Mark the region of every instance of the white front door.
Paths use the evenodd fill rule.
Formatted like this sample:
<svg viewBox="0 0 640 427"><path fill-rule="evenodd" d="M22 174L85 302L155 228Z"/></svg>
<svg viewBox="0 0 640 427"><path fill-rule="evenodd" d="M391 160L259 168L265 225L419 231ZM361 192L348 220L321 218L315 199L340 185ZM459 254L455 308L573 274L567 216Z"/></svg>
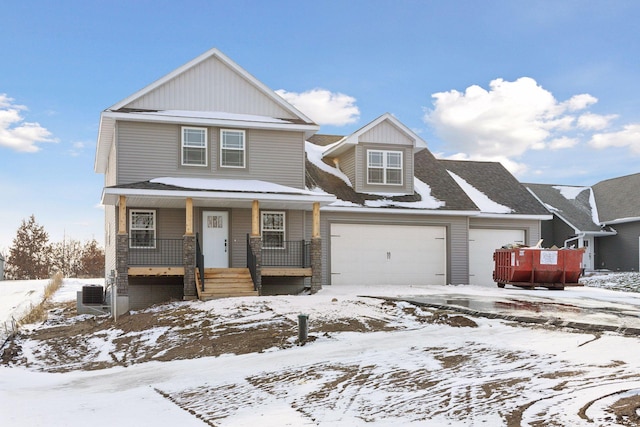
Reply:
<svg viewBox="0 0 640 427"><path fill-rule="evenodd" d="M204 264L205 268L225 268L229 267L229 229L228 212L224 211L204 211L202 224L203 230L203 245L202 250L204 257Z"/></svg>
<svg viewBox="0 0 640 427"><path fill-rule="evenodd" d="M593 238L592 236L586 237L586 236L582 238L582 243L581 247L585 248L583 255L581 267L588 271L592 271L594 268L594 263Z"/></svg>

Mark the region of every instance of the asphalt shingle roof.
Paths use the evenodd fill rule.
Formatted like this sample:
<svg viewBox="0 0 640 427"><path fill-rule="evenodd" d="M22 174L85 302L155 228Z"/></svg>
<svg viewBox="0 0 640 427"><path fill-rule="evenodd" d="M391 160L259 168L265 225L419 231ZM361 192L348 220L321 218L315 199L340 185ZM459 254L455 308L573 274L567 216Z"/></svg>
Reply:
<svg viewBox="0 0 640 427"><path fill-rule="evenodd" d="M636 218L640 217L640 173L598 182L592 187L594 192L600 221L605 222L628 218Z"/></svg>
<svg viewBox="0 0 640 427"><path fill-rule="evenodd" d="M466 181L493 201L513 209L512 214L535 215L549 215L549 212L540 203L500 162L483 162L460 160L438 160L445 169L454 173Z"/></svg>

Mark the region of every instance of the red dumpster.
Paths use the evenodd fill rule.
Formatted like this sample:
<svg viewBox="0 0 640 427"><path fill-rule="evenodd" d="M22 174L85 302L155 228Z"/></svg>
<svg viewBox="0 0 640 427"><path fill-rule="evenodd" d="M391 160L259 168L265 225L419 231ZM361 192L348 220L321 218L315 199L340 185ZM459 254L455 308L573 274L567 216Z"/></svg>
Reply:
<svg viewBox="0 0 640 427"><path fill-rule="evenodd" d="M578 281L581 273L581 262L584 249L551 249L529 248L522 248L497 249L493 255L495 264L493 278L497 285L502 288L507 284L523 288L545 287L549 289L562 289L566 286L582 286Z"/></svg>

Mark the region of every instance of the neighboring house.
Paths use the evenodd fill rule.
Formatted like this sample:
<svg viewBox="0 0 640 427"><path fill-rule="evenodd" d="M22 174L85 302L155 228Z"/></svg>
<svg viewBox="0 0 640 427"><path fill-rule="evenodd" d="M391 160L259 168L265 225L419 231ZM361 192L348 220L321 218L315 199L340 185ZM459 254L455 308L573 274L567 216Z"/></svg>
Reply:
<svg viewBox="0 0 640 427"><path fill-rule="evenodd" d="M543 237L548 245L554 244L559 247L581 247L586 249L583 259L583 268L588 271L602 269L618 271L638 271L640 264L640 198L637 193L640 186L640 173L602 181L590 187L584 187L538 184L525 184L529 189L545 206L554 216L553 220L543 224Z"/></svg>
<svg viewBox="0 0 640 427"><path fill-rule="evenodd" d="M325 285L372 284L457 284L491 282L493 249L516 240L531 244L539 240L541 220L552 218L518 182L497 163L439 161L429 152L423 139L387 113L347 137L315 135L320 127L219 51L214 48L102 112L95 159L95 171L104 174L105 236L106 273L117 285L117 313L173 298L182 299L295 292L308 288L313 292ZM495 186L487 184L492 174L499 174Z"/></svg>
<svg viewBox="0 0 640 427"><path fill-rule="evenodd" d="M1 252L0 255L0 280L4 280L4 271L5 259L2 254Z"/></svg>

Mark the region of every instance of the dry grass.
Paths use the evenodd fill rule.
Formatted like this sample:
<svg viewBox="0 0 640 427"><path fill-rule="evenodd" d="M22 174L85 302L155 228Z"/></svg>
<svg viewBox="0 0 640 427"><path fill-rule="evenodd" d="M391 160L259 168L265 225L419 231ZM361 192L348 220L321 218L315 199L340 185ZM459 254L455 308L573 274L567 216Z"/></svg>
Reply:
<svg viewBox="0 0 640 427"><path fill-rule="evenodd" d="M47 317L47 311L46 306L49 300L61 286L63 282L63 276L61 272L57 272L50 279L44 290L44 295L42 301L35 306L31 306L27 313L18 321L18 325L30 324L44 321Z"/></svg>

